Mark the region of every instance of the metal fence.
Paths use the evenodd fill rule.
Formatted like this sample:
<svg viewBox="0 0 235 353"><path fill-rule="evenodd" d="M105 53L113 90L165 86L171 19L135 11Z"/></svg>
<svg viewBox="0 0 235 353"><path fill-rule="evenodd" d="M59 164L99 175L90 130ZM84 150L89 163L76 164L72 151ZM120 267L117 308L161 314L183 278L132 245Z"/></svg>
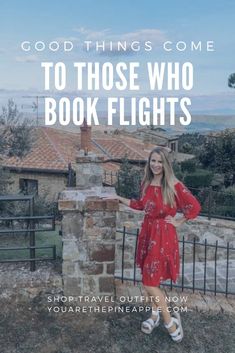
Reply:
<svg viewBox="0 0 235 353"><path fill-rule="evenodd" d="M235 220L235 193L213 190L212 187L202 188L196 188L188 187L191 192L198 198L201 204L202 209L200 214L208 217L208 219L214 218L218 218L231 220Z"/></svg>
<svg viewBox="0 0 235 353"><path fill-rule="evenodd" d="M205 293L210 292L215 294L220 293L227 295L235 295L235 284L233 280L235 273L235 249L227 242L226 246L218 244L217 240L215 244L209 244L206 239L204 242L197 242L194 237L193 241L185 240L183 236L183 239L179 241L181 256L181 266L179 278L176 284L171 281L172 280L166 281L161 285L173 288L188 289L194 291L196 290ZM128 232L125 227L121 230L117 230L118 233L122 234L121 268L120 273L115 273L115 278L125 281L131 281L135 284L142 281L139 273L138 275L139 270L136 265L136 256L139 231L134 232ZM126 269L125 265L126 243L129 235L135 238L132 249L133 261L133 265L132 269ZM132 273L132 276L126 276L126 272ZM200 254L198 259L198 253Z"/></svg>
<svg viewBox="0 0 235 353"><path fill-rule="evenodd" d="M34 213L34 195L29 195L25 196L19 195L8 195L6 196L0 196L0 202L28 202L28 215L18 216L13 216L0 217L0 242L1 240L1 235L6 234L10 236L13 234L15 235L24 233L29 234L29 246L25 247L0 247L0 263L17 262L30 262L30 271L35 271L36 267L36 262L41 261L56 260L56 245L48 246L36 246L36 232L46 232L55 230L55 217L50 215L44 216L36 216ZM24 250L28 250L29 254L29 258L21 258L7 259L1 260L1 252L15 251L19 252ZM36 257L36 250L41 249L52 249L52 255L46 258L44 257ZM40 226L40 222L45 221L50 221L50 227L46 227ZM19 225L24 226L19 229ZM18 227L13 226L17 223Z"/></svg>
<svg viewBox="0 0 235 353"><path fill-rule="evenodd" d="M212 187L195 188L188 186L188 188L192 193L192 194L198 198L201 204L202 208L200 215L206 216L209 219L214 218L218 218L230 220L235 220L235 193L213 190ZM105 185L115 186L118 194L120 188L121 181L118 172L109 172L105 171L103 179ZM138 187L140 191L141 179L133 180L133 185L138 182ZM136 198L135 193L130 197Z"/></svg>

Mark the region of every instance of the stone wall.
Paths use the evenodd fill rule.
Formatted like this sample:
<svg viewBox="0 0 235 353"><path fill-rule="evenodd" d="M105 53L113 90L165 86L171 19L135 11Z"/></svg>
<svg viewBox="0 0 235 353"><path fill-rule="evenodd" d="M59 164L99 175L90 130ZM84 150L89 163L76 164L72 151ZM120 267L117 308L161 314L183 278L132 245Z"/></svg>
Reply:
<svg viewBox="0 0 235 353"><path fill-rule="evenodd" d="M235 222L217 219L208 220L206 217L198 217L197 219L189 221L180 227L177 232L179 240L185 239L186 243L184 245L184 285L192 286L193 280L193 271L195 272L195 286L203 287L204 283L205 259L205 241L207 242L206 261L206 288L214 290L215 284L215 270L217 278L217 290L225 291L227 267L227 251L226 247L228 243L230 248L235 248ZM123 233L117 232L115 268L115 275L121 278L122 272L126 278L134 279L134 259L136 239L136 235L129 235L128 232L136 234L138 228L140 228L144 213L140 211L132 210L122 205L118 214L117 228L123 231L123 225L126 228L124 260L123 270L122 267ZM235 293L235 284L233 280L235 277L235 251L229 250L229 258L228 289ZM194 238L196 242L195 247L195 268L193 269L193 243L187 243L187 241L193 242ZM139 270L137 269L135 277L138 280L142 279ZM180 253L182 257L182 243L180 243ZM180 275L178 282L180 284L182 280ZM215 267L215 255L216 257L216 270ZM220 249L219 245L225 247ZM218 248L215 247L217 241ZM202 245L197 244L202 243Z"/></svg>
<svg viewBox="0 0 235 353"><path fill-rule="evenodd" d="M188 221L181 226L177 231L179 240L185 239L185 241L192 241L196 238L196 242L200 242L205 243L205 239L208 244L214 244L218 241L218 245L227 246L227 242L229 242L230 247L235 247L235 222L221 219L213 219L209 220L205 217L200 216L193 220ZM137 229L141 227L141 224L144 216L144 212L140 211L133 210L123 205L120 205L120 210L118 214L117 221L117 228L122 230L125 225L127 231L135 233ZM134 244L131 251L133 252ZM220 255L218 252L218 258ZM191 261L191 257L189 260Z"/></svg>

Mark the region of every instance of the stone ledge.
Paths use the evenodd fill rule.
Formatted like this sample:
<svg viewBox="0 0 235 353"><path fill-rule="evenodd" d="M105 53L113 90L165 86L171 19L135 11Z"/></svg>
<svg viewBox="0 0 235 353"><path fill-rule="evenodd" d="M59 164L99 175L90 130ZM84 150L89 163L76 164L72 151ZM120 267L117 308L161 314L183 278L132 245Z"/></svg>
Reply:
<svg viewBox="0 0 235 353"><path fill-rule="evenodd" d="M73 200L59 200L58 203L58 207L60 211L67 210L76 210L77 208L77 202Z"/></svg>
<svg viewBox="0 0 235 353"><path fill-rule="evenodd" d="M92 155L82 156L77 156L76 159L76 163L80 164L83 163L83 164L88 163L103 163L104 161L104 157L94 155L90 154Z"/></svg>
<svg viewBox="0 0 235 353"><path fill-rule="evenodd" d="M84 207L85 211L118 211L119 209L119 201L117 200L108 200L102 199L98 197L88 197L85 202L85 206Z"/></svg>

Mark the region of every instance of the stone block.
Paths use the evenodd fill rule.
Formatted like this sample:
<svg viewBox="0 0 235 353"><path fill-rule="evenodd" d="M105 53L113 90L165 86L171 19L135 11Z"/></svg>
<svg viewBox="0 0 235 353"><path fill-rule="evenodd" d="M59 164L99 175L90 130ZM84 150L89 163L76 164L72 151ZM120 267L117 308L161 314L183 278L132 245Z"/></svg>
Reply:
<svg viewBox="0 0 235 353"><path fill-rule="evenodd" d="M111 227L116 227L116 217L114 216L108 217L110 216L106 217L103 218L104 226Z"/></svg>
<svg viewBox="0 0 235 353"><path fill-rule="evenodd" d="M77 296L82 294L81 281L81 279L79 278L69 277L65 277L64 280L64 295L67 296Z"/></svg>
<svg viewBox="0 0 235 353"><path fill-rule="evenodd" d="M79 265L80 270L81 270L84 275L95 275L102 274L103 272L103 264L101 263L83 262L80 262Z"/></svg>
<svg viewBox="0 0 235 353"><path fill-rule="evenodd" d="M107 264L106 270L107 274L114 274L115 270L115 264L114 263L111 263Z"/></svg>
<svg viewBox="0 0 235 353"><path fill-rule="evenodd" d="M85 219L85 227L88 228L93 228L95 223L94 218L90 215L88 215Z"/></svg>
<svg viewBox="0 0 235 353"><path fill-rule="evenodd" d="M88 183L87 184L87 179L85 175L77 174L76 172L76 185L77 187L85 189Z"/></svg>
<svg viewBox="0 0 235 353"><path fill-rule="evenodd" d="M85 210L88 211L101 211L106 209L106 201L97 197L98 198L87 198L85 204Z"/></svg>
<svg viewBox="0 0 235 353"><path fill-rule="evenodd" d="M85 233L86 237L88 240L91 239L94 241L95 240L99 242L102 241L114 243L116 236L116 230L115 228L101 227L93 227L85 229Z"/></svg>
<svg viewBox="0 0 235 353"><path fill-rule="evenodd" d="M84 278L83 278L82 282L83 284L82 291L82 295L97 295L99 293L98 290L98 281L96 277L94 276L88 276Z"/></svg>
<svg viewBox="0 0 235 353"><path fill-rule="evenodd" d="M62 270L63 276L71 276L75 275L76 269L77 268L75 268L77 264L73 262L69 261L63 261L62 266Z"/></svg>
<svg viewBox="0 0 235 353"><path fill-rule="evenodd" d="M80 260L79 259L79 253L78 249L77 242L73 241L63 241L63 260L74 261Z"/></svg>
<svg viewBox="0 0 235 353"><path fill-rule="evenodd" d="M113 244L96 244L94 247L94 245L89 247L89 257L91 261L103 262L106 261L114 261L115 253L115 245Z"/></svg>
<svg viewBox="0 0 235 353"><path fill-rule="evenodd" d="M103 182L103 175L99 175L99 177L96 173L96 175L91 175L88 180L90 185L101 186Z"/></svg>
<svg viewBox="0 0 235 353"><path fill-rule="evenodd" d="M93 155L89 152L89 155L87 156L77 156L76 158L76 162L77 164L88 163L97 163L97 164L102 162L104 161L104 157ZM82 166L78 166L79 169Z"/></svg>
<svg viewBox="0 0 235 353"><path fill-rule="evenodd" d="M99 291L102 293L114 293L114 286L115 282L114 281L114 277L112 276L110 277L99 277Z"/></svg>
<svg viewBox="0 0 235 353"><path fill-rule="evenodd" d="M59 200L58 203L58 208L60 211L67 210L75 210L76 208L76 201L74 200Z"/></svg>
<svg viewBox="0 0 235 353"><path fill-rule="evenodd" d="M106 200L106 210L109 211L118 211L119 209L119 201L115 199L116 200Z"/></svg>
<svg viewBox="0 0 235 353"><path fill-rule="evenodd" d="M77 212L72 212L64 215L62 221L62 234L63 238L71 238L71 236L74 236L76 238L81 238L83 235L83 222L84 218L82 217L81 213Z"/></svg>
<svg viewBox="0 0 235 353"><path fill-rule="evenodd" d="M85 210L88 211L118 211L119 207L119 203L118 200L107 200L96 197L88 197L85 202Z"/></svg>
<svg viewBox="0 0 235 353"><path fill-rule="evenodd" d="M83 241L78 241L77 243L79 255L79 261L87 261L88 259L88 246L87 242Z"/></svg>
<svg viewBox="0 0 235 353"><path fill-rule="evenodd" d="M104 240L109 241L107 240L114 241L115 241L116 237L116 228L104 228L102 229L101 238Z"/></svg>

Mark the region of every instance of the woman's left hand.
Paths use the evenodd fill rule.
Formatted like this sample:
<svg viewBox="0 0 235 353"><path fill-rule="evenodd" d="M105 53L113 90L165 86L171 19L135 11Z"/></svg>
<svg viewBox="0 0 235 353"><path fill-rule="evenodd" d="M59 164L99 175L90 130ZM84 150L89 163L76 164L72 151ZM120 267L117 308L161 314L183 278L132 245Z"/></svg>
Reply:
<svg viewBox="0 0 235 353"><path fill-rule="evenodd" d="M183 220L179 218L176 218L171 216L167 216L165 219L166 223L172 224L175 228L179 227L183 222Z"/></svg>

